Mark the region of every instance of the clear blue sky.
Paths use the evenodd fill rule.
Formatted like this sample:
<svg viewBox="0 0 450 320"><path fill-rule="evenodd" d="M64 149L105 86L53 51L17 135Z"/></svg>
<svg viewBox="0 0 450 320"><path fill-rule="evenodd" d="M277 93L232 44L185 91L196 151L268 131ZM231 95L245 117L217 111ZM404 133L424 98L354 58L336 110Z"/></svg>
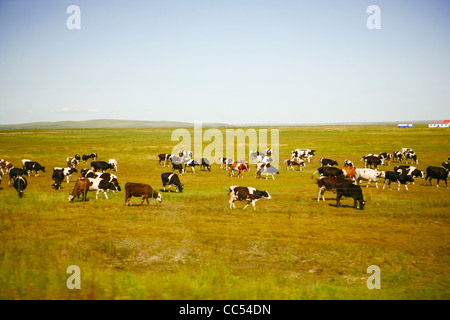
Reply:
<svg viewBox="0 0 450 320"><path fill-rule="evenodd" d="M100 0L0 1L0 124L46 121L103 119L166 120L235 123L323 123L332 122L441 120L450 118L450 2L446 0L419 1L403 0L378 1L334 0L329 1L273 0L134 0L106 1ZM69 30L66 25L68 5L77 4L81 10L81 30ZM373 3L381 8L381 30L369 30L365 23L370 16L365 9Z"/></svg>

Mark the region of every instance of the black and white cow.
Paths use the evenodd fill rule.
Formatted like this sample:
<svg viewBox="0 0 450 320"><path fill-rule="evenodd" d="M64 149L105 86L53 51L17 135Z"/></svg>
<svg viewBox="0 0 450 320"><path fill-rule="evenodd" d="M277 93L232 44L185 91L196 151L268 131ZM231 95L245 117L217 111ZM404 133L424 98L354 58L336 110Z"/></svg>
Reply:
<svg viewBox="0 0 450 320"><path fill-rule="evenodd" d="M396 162L402 163L403 159L403 153L400 151L394 151L393 154L392 160Z"/></svg>
<svg viewBox="0 0 450 320"><path fill-rule="evenodd" d="M200 165L199 162L193 159L184 159L185 169L188 168L192 169L191 170L191 172L195 173L195 166L199 166Z"/></svg>
<svg viewBox="0 0 450 320"><path fill-rule="evenodd" d="M404 152L405 163L408 163L408 160L411 160L412 163L418 164L417 154L413 151L409 151L405 153Z"/></svg>
<svg viewBox="0 0 450 320"><path fill-rule="evenodd" d="M83 154L82 157L83 163L86 164L88 159L92 159L92 161L96 161L98 157L97 153L93 153L91 154Z"/></svg>
<svg viewBox="0 0 450 320"><path fill-rule="evenodd" d="M64 179L64 171L62 170L56 170L54 169L52 176L52 180L55 182L51 185L57 190L58 190L62 188L61 185Z"/></svg>
<svg viewBox="0 0 450 320"><path fill-rule="evenodd" d="M429 178L430 184L431 187L431 180L433 179L437 179L437 185L435 186L439 187L439 184L440 180L444 180L446 185L446 187L448 187L447 180L447 178L450 178L450 171L445 169L445 168L440 167L430 166L426 168L426 176L425 180L427 181Z"/></svg>
<svg viewBox="0 0 450 320"><path fill-rule="evenodd" d="M10 176L9 184L11 184L15 178L19 176L26 175L28 174L28 171L25 169L15 168L13 167L9 172L9 178Z"/></svg>
<svg viewBox="0 0 450 320"><path fill-rule="evenodd" d="M200 167L200 169L207 170L207 171L211 171L211 167L208 159L206 158L201 158Z"/></svg>
<svg viewBox="0 0 450 320"><path fill-rule="evenodd" d="M33 171L35 172L35 176L39 176L38 170L39 171L45 172L45 167L41 166L38 162L30 161L28 161L24 163L25 168L27 171L28 176L30 175L31 171Z"/></svg>
<svg viewBox="0 0 450 320"><path fill-rule="evenodd" d="M69 168L55 167L53 169L53 176L55 173L55 171L62 171L63 175L67 178L67 183L69 183L69 179L72 174L78 172L76 168L68 167Z"/></svg>
<svg viewBox="0 0 450 320"><path fill-rule="evenodd" d="M334 160L330 159L322 158L318 161L320 162L322 167L327 166L332 167L330 166L336 165L337 167L338 163L338 162Z"/></svg>
<svg viewBox="0 0 450 320"><path fill-rule="evenodd" d="M390 190L391 188L390 186L391 182L397 182L398 184L398 191L400 191L400 185L404 185L406 190L408 191L408 189L406 183L409 182L414 182L414 178L410 175L404 174L406 173L402 173L391 171L387 171L383 173L381 177L385 179L384 182L383 187L383 191L386 185L386 181L388 181L388 185Z"/></svg>
<svg viewBox="0 0 450 320"><path fill-rule="evenodd" d="M116 191L116 186L112 183L105 179L98 177L96 178L79 178L76 182L72 194L69 195L69 202L73 201L75 197L79 197L80 194L83 194L84 199L87 200L86 197L87 191L96 191L96 200L100 192L104 193L106 199L108 199L107 192L109 190Z"/></svg>
<svg viewBox="0 0 450 320"><path fill-rule="evenodd" d="M392 155L391 154L386 152L381 152L383 153L379 153L381 154L379 155L382 160L383 160L386 165L390 166L390 162L392 158Z"/></svg>
<svg viewBox="0 0 450 320"><path fill-rule="evenodd" d="M92 170L95 172L96 172L99 170L103 172L104 172L109 169L113 169L115 167L109 163L105 161L92 161L90 165Z"/></svg>
<svg viewBox="0 0 450 320"><path fill-rule="evenodd" d="M174 173L176 171L174 170L179 170L180 175L183 175L185 171L185 169L182 162L172 162L172 168Z"/></svg>
<svg viewBox="0 0 450 320"><path fill-rule="evenodd" d="M344 167L354 167L354 165L352 161L348 160L344 160Z"/></svg>
<svg viewBox="0 0 450 320"><path fill-rule="evenodd" d="M27 186L27 181L25 177L20 176L16 176L13 184L14 187L18 193L19 197L22 198L25 190Z"/></svg>
<svg viewBox="0 0 450 320"><path fill-rule="evenodd" d="M271 199L270 194L266 191L262 191L252 187L230 186L228 194L230 195L230 199L229 203L230 205L230 209L236 208L235 207L234 201L248 201L244 209L251 203L255 211L256 209L255 204L258 200L263 199Z"/></svg>
<svg viewBox="0 0 450 320"><path fill-rule="evenodd" d="M292 151L291 152L291 160L302 159L302 160L306 158L308 161L309 163L310 161L310 159L315 155L315 151L317 150L303 149L296 149Z"/></svg>
<svg viewBox="0 0 450 320"><path fill-rule="evenodd" d="M414 178L421 177L419 178L424 178L424 172L420 170L413 166L408 166L402 165L404 166L398 166L394 167L394 171L412 176Z"/></svg>
<svg viewBox="0 0 450 320"><path fill-rule="evenodd" d="M184 187L183 183L182 185L177 174L169 172L167 172L161 174L161 177L164 191L166 191L166 185L170 186L169 187L168 189L170 190L170 189L173 184L176 188L176 192L182 192L184 188Z"/></svg>

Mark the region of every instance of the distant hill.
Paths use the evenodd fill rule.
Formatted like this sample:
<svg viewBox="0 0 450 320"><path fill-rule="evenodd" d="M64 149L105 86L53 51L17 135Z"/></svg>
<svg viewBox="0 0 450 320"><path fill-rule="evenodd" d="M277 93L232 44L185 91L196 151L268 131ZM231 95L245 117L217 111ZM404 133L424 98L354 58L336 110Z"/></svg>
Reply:
<svg viewBox="0 0 450 320"><path fill-rule="evenodd" d="M149 121L127 120L103 119L96 119L98 120L74 121L39 122L16 124L0 125L0 129L67 129L90 128L168 128L193 127L194 123L170 121ZM202 123L202 127L222 127L227 126L226 124L216 123Z"/></svg>

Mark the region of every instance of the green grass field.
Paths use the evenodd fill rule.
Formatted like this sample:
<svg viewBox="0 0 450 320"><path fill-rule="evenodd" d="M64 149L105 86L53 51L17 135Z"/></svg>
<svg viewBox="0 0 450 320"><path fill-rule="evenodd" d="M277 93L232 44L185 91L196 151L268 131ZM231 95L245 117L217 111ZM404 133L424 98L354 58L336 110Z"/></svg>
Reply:
<svg viewBox="0 0 450 320"><path fill-rule="evenodd" d="M400 129L394 126L325 126L321 127L279 127L280 155L280 173L275 180L255 179L255 165L241 178L229 177L227 172L214 163L210 172L187 173L180 177L185 189L183 193L162 193L163 203L152 200L148 205L126 207L124 192L111 194L109 200L90 191L87 202L68 203L68 196L80 174L74 174L69 184L64 181L62 190L51 189L53 166L66 166L65 159L76 154L98 152L99 160L118 159L118 181L123 189L126 182L144 182L159 190L162 186L160 175L168 169L158 164L157 153L170 153L175 143L170 140L173 129L0 130L0 156L21 168L21 159L30 159L45 166L47 172L27 178L29 185L22 200L8 183L9 176L5 175L0 189L0 299L269 299L450 299L450 265L449 190L442 181L439 188L427 185L420 178L406 191L393 185L391 191L362 186L367 203L364 211L352 209L353 200L344 198L340 209L336 207L335 193L325 192L326 201L317 202L317 179L311 179L321 157L336 159L341 165L345 159L352 160L358 168L362 166L361 157L369 153L389 152L410 146L419 156L418 168L424 170L428 165L439 166L450 156L448 129L429 129L424 126ZM237 210L229 210L227 191L230 185L252 186L270 192L272 199L257 201L255 212L251 206L242 211L245 202L236 203ZM303 171L286 171L282 163L294 148L316 149L316 155ZM369 275L366 271L370 265L379 266L381 273L381 289L368 290L366 283ZM81 289L67 289L66 280L71 275L65 272L70 265L78 265L81 271ZM380 170L391 170L396 163L382 166ZM133 204L139 204L141 199L133 198ZM89 167L80 163L78 169Z"/></svg>

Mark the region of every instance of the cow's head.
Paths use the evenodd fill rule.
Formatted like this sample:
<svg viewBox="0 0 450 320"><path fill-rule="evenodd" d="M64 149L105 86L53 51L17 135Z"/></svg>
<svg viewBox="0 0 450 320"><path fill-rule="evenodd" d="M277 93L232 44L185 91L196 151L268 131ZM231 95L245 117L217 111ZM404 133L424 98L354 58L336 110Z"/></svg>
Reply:
<svg viewBox="0 0 450 320"><path fill-rule="evenodd" d="M178 187L179 192L181 193L183 190L184 189L184 185L182 184L181 183Z"/></svg>
<svg viewBox="0 0 450 320"><path fill-rule="evenodd" d="M162 202L162 198L161 193L158 193L154 192L153 196L157 201L161 203Z"/></svg>
<svg viewBox="0 0 450 320"><path fill-rule="evenodd" d="M271 199L271 198L270 194L266 191L263 191L262 193L262 197L266 199Z"/></svg>

